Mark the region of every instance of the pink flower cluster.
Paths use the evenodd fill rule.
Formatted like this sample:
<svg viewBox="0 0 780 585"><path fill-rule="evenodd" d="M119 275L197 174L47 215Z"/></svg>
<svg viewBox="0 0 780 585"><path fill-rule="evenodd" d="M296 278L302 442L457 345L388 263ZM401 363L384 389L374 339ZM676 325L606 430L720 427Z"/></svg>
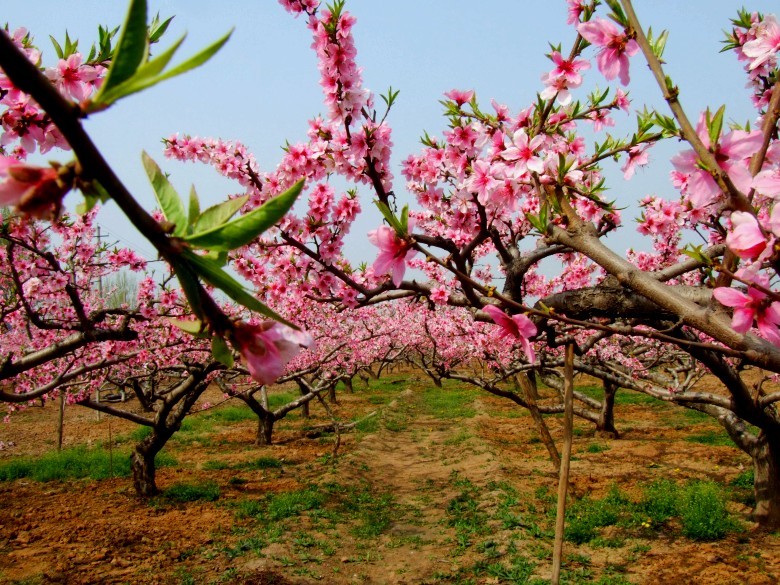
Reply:
<svg viewBox="0 0 780 585"><path fill-rule="evenodd" d="M50 119L31 98L17 89L4 74L0 73L0 124L2 128L0 135L0 147L21 159L38 150L42 155L54 148L69 149L68 145L57 128L52 124ZM107 71L102 65L84 63L81 53L74 53L66 59L60 59L55 67L44 68L40 65L41 53L31 42L27 29L19 28L10 35L13 42L24 51L30 61L42 68L44 73L64 96L81 103L98 89Z"/></svg>

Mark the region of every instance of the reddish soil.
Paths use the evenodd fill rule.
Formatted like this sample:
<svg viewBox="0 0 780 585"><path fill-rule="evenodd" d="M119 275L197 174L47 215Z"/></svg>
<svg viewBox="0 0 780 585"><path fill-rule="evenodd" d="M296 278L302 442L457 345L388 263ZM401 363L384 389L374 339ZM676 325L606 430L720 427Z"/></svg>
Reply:
<svg viewBox="0 0 780 585"><path fill-rule="evenodd" d="M129 478L43 482L26 479L0 483L0 583L97 583L168 584L207 583L298 584L309 583L497 583L514 581L472 569L485 557L486 544L458 549L456 530L447 520L447 507L457 493L457 479L466 479L481 492L479 507L491 515L497 508L501 485L512 485L522 497L537 506L540 487L554 494L557 478L528 416L504 400L481 394L474 400L477 416L451 419L431 417L421 410L416 389L428 383L414 379L396 387L394 401L377 408L362 392L340 394L336 414L346 420L379 409L377 429L343 434L338 459L331 460L332 434L310 439L303 427L329 422L320 405L312 408L312 419L303 422L296 413L280 423L272 446L254 447L254 423L250 420L219 426L185 441L174 440L168 448L178 465L158 470L158 484L163 490L180 482L218 484L220 492L218 500L177 503L163 499L143 502L134 495ZM591 427L578 421L571 480L575 495L601 497L614 484L629 495L638 494L643 484L660 478L711 479L727 484L751 463L734 447L702 444L686 440L692 433L718 430L712 422L687 419L678 407L624 404L617 407L616 421L622 435L619 441L595 438ZM581 568L581 583L771 584L780 582L780 535L754 531L748 520L749 506L731 501L731 513L741 519L745 529L716 542L693 542L673 530L629 536L620 546L566 545L568 567ZM357 537L355 518L333 520L335 512L302 514L276 524L264 517L241 517L240 505L263 500L270 494L298 491L314 483L325 493L329 486L370 486L360 498L391 494L394 504L386 528L373 537ZM0 428L0 441L13 446L0 451L0 463L22 455L37 455L55 448L57 411L49 407L28 409ZM128 451L134 425L71 407L65 419L65 446L107 444L110 435L118 455ZM500 555L508 555L509 541L536 561L535 577L549 580L549 541L531 541L526 532L495 527L492 536ZM282 461L282 468L259 469L239 468L239 464L262 456ZM610 567L619 567L621 581L596 580ZM554 437L560 439L560 419L547 419Z"/></svg>

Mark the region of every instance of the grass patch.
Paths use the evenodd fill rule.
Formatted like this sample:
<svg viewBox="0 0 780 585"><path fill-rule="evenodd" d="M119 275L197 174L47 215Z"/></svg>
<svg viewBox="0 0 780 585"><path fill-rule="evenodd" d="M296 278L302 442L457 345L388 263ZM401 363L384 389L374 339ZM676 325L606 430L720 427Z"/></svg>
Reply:
<svg viewBox="0 0 780 585"><path fill-rule="evenodd" d="M578 544L587 543L599 536L599 528L616 524L623 515L630 511L630 501L621 493L617 487L613 486L605 497L600 499L592 499L587 497L577 501L566 510L567 519L565 531L565 537L568 541Z"/></svg>
<svg viewBox="0 0 780 585"><path fill-rule="evenodd" d="M0 463L0 481L9 481L22 478L27 478L42 482L88 478L98 480L113 477L124 477L130 475L131 468L130 452L125 449L116 450L112 453L105 449L88 449L84 447L77 447L47 453L38 457L19 457ZM175 460L164 452L157 455L155 462L158 468L175 464Z"/></svg>
<svg viewBox="0 0 780 585"><path fill-rule="evenodd" d="M443 388L428 387L420 395L422 408L424 413L435 418L446 419L471 418L477 414L472 404L479 394L476 390L470 387L458 384L445 383Z"/></svg>
<svg viewBox="0 0 780 585"><path fill-rule="evenodd" d="M304 512L322 507L325 501L324 495L318 491L317 486L311 486L302 490L284 493L274 494L267 501L267 511L270 519L276 521L291 517L297 516Z"/></svg>
<svg viewBox="0 0 780 585"><path fill-rule="evenodd" d="M698 443L707 445L718 446L725 446L736 447L734 443L725 431L720 431L708 430L703 432L688 436L683 439L687 442Z"/></svg>
<svg viewBox="0 0 780 585"><path fill-rule="evenodd" d="M595 454L603 452L609 450L610 446L606 444L602 443L590 443L586 448L586 452Z"/></svg>
<svg viewBox="0 0 780 585"><path fill-rule="evenodd" d="M358 521L356 525L351 532L358 538L375 538L384 532L391 524L393 511L395 508L394 499L391 494L376 494L368 484L358 487L351 487L344 493L343 508Z"/></svg>
<svg viewBox="0 0 780 585"><path fill-rule="evenodd" d="M683 534L691 539L703 541L721 539L728 533L738 529L738 525L729 515L726 509L725 498L721 486L714 482L708 481L696 481L688 484L682 492L678 507L682 525Z"/></svg>
<svg viewBox="0 0 780 585"><path fill-rule="evenodd" d="M677 511L678 493L679 488L674 482L666 479L661 479L646 486L644 489L643 497L638 506L640 513L644 516L642 521L655 526L660 526L676 515Z"/></svg>
<svg viewBox="0 0 780 585"><path fill-rule="evenodd" d="M460 492L448 502L446 510L448 525L454 528L456 532L457 552L461 554L469 547L473 545L475 537L488 534L490 530L488 523L489 518L486 512L479 505L478 498L481 490L468 479L461 479L454 475L454 485Z"/></svg>
<svg viewBox="0 0 780 585"><path fill-rule="evenodd" d="M201 416L211 421L219 423L232 423L253 420L257 418L250 408L244 404L223 406L209 411Z"/></svg>
<svg viewBox="0 0 780 585"><path fill-rule="evenodd" d="M173 502L184 503L198 501L216 501L220 496L220 490L216 482L208 481L207 482L195 483L184 482L175 484L163 491L162 496L165 500Z"/></svg>

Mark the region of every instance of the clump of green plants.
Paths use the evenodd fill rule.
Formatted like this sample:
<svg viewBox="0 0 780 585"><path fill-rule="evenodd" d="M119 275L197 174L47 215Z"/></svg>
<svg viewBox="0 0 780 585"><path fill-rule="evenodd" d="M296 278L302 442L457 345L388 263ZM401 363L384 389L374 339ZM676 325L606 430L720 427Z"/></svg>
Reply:
<svg viewBox="0 0 780 585"><path fill-rule="evenodd" d="M0 464L0 481L8 481L23 478L44 482L90 478L97 480L112 477L124 477L129 475L131 470L130 452L126 449L110 451L102 448L89 449L82 446L58 451L52 451L37 457L16 457ZM157 455L155 462L157 467L169 466L175 464L175 460L164 452Z"/></svg>
<svg viewBox="0 0 780 585"><path fill-rule="evenodd" d="M220 489L216 482L210 481L195 483L184 482L175 484L163 491L162 497L167 501L183 503L198 501L216 501L220 496Z"/></svg>
<svg viewBox="0 0 780 585"><path fill-rule="evenodd" d="M722 538L729 532L734 531L738 527L728 513L722 488L717 483L710 481L698 481L687 484L682 492L678 505L678 509L682 525L683 534L694 540L716 540Z"/></svg>
<svg viewBox="0 0 780 585"><path fill-rule="evenodd" d="M621 493L617 487L613 486L604 498L598 499L592 499L587 497L577 501L569 507L566 514L567 518L565 533L566 539L577 544L589 542L599 535L598 528L616 524L621 516L630 511L630 501Z"/></svg>
<svg viewBox="0 0 780 585"><path fill-rule="evenodd" d="M270 519L276 521L299 515L303 512L319 508L325 503L325 496L317 490L316 486L311 486L301 490L290 492L274 494L267 501L267 511Z"/></svg>
<svg viewBox="0 0 780 585"><path fill-rule="evenodd" d="M461 553L467 548L474 544L474 540L476 536L487 534L490 530L488 523L489 518L487 514L479 505L478 497L481 490L469 480L454 476L454 485L460 492L448 502L447 507L448 525L455 528L456 534L457 550Z"/></svg>
<svg viewBox="0 0 780 585"><path fill-rule="evenodd" d="M642 500L640 502L638 507L644 517L642 521L646 524L650 524L654 526L660 526L666 522L677 514L678 494L678 487L674 482L667 479L662 479L645 486Z"/></svg>

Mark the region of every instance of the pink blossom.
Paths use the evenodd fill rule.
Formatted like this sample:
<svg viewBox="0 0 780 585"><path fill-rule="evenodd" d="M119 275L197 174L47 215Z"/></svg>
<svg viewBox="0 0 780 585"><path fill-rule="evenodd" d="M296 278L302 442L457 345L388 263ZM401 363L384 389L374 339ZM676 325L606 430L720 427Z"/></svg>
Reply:
<svg viewBox="0 0 780 585"><path fill-rule="evenodd" d="M574 89L580 86L582 82L582 77L578 71L590 68L590 63L581 59L565 60L558 51L553 51L550 56L556 67L550 72L543 75L542 80L547 87L540 94L541 98L547 100L557 95L557 102L563 106L570 104L572 97L568 89Z"/></svg>
<svg viewBox="0 0 780 585"><path fill-rule="evenodd" d="M500 329L496 336L497 340L501 340L507 337L513 338L521 342L523 349L532 364L535 360L535 354L533 348L530 343L529 338L537 334L537 329L534 323L526 316L522 314L514 315L510 317L497 307L492 305L486 305L483 309L498 326Z"/></svg>
<svg viewBox="0 0 780 585"><path fill-rule="evenodd" d="M544 144L544 137L540 135L535 136L530 140L524 128L513 133L512 142L514 144L501 153L501 157L508 161L516 161L515 172L516 176L522 174L527 170L541 174L544 170L544 161L534 153Z"/></svg>
<svg viewBox="0 0 780 585"><path fill-rule="evenodd" d="M634 175L636 166L643 166L648 164L649 157L648 148L637 145L630 148L627 153L627 161L621 169L624 173L624 180L630 180Z"/></svg>
<svg viewBox="0 0 780 585"><path fill-rule="evenodd" d="M430 298L434 303L442 305L446 304L449 298L449 294L446 288L442 287L433 287L430 294Z"/></svg>
<svg viewBox="0 0 780 585"><path fill-rule="evenodd" d="M749 286L746 293L734 288L719 287L713 291L713 295L722 305L734 308L731 326L738 333L746 333L756 321L760 334L774 345L780 346L780 332L778 328L780 324L780 302L770 302L766 294L755 288ZM754 275L753 280L764 287L768 286L768 279L761 275ZM746 272L742 270L736 274L742 278L749 276Z"/></svg>
<svg viewBox="0 0 780 585"><path fill-rule="evenodd" d="M392 281L396 287L401 285L407 262L416 254L416 250L412 249L410 243L399 237L393 228L384 225L368 233L369 241L381 250L373 265L373 269L376 274L392 273ZM412 224L410 220L409 228L411 232Z"/></svg>
<svg viewBox="0 0 780 585"><path fill-rule="evenodd" d="M742 46L742 50L743 54L752 60L747 68L752 71L766 62L776 61L776 53L780 50L780 26L775 15L767 15L763 21L756 26L754 39L747 42Z"/></svg>
<svg viewBox="0 0 780 585"><path fill-rule="evenodd" d="M598 18L587 22L580 23L577 27L579 34L586 40L594 45L604 47L597 53L597 64L600 72L610 81L618 76L623 85L628 85L630 80L629 75L629 62L628 57L632 56L639 51L639 47L635 40L628 37L624 32L619 30L614 24L604 18Z"/></svg>
<svg viewBox="0 0 780 585"><path fill-rule="evenodd" d="M459 108L466 103L470 102L474 95L474 90L468 90L466 91L454 89L444 93L446 94L443 95L456 103Z"/></svg>
<svg viewBox="0 0 780 585"><path fill-rule="evenodd" d="M64 95L69 96L80 102L89 96L99 75L99 71L95 67L82 64L82 54L74 53L66 59L60 59L56 67L46 69L45 74Z"/></svg>
<svg viewBox="0 0 780 585"><path fill-rule="evenodd" d="M727 234L726 241L726 245L741 258L746 259L753 259L760 255L767 245L767 241L765 236L762 232L756 217L749 213L740 211L734 211L731 215L732 230Z"/></svg>
<svg viewBox="0 0 780 585"><path fill-rule="evenodd" d="M313 340L309 334L304 331L297 331L280 323L273 321L266 321L254 326L244 322L237 323L233 332L233 341L241 355L252 378L262 385L271 384L283 373L285 364L291 359L303 348L307 348L313 346Z"/></svg>
<svg viewBox="0 0 780 585"><path fill-rule="evenodd" d="M40 218L49 217L58 215L63 198L69 188L60 181L57 169L50 167L39 167L25 164L13 158L0 156L0 178L6 178L0 185L0 206L9 206L14 205L22 213L29 216Z"/></svg>
<svg viewBox="0 0 780 585"><path fill-rule="evenodd" d="M780 168L776 168L774 169L768 169L760 172L752 179L751 187L765 196L775 199L780 199Z"/></svg>

